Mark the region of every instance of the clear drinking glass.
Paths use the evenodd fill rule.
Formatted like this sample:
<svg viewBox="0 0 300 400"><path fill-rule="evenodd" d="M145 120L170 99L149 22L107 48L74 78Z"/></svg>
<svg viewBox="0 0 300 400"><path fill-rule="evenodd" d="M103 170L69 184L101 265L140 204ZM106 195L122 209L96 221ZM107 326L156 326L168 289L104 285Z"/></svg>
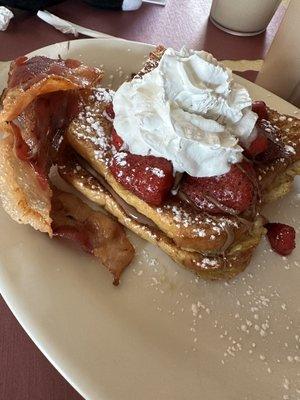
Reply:
<svg viewBox="0 0 300 400"><path fill-rule="evenodd" d="M251 36L256 35L264 31L272 18L281 0L213 0L210 15L210 19L212 23L222 30L235 35L244 36Z"/></svg>

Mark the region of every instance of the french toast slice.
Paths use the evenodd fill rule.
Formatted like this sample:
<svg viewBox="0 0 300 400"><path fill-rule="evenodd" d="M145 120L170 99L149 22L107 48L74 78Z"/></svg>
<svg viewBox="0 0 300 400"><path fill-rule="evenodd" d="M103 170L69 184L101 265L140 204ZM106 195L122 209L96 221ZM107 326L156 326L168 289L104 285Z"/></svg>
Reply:
<svg viewBox="0 0 300 400"><path fill-rule="evenodd" d="M245 269L256 246L265 232L264 219L259 212L263 204L283 196L291 187L294 176L300 173L300 122L297 118L281 115L276 111L268 109L271 124L277 126L281 141L286 150L283 156L266 163L258 163L254 165L258 178L259 190L262 201L257 206L256 213L247 217L231 215L209 215L193 208L176 196L172 196L160 207L151 206L133 194L118 183L108 168L109 161L112 156L111 136L112 122L106 110L112 100L112 94L109 90L100 89L90 93L89 99L78 119L73 121L67 132L67 140L74 149L94 169L92 173L85 163L69 160L59 167L60 174L65 180L92 201L102 206L125 226L146 240L157 245L173 259L202 277L213 279L233 277ZM135 77L142 76L157 66L165 48L160 45L150 56L143 68ZM133 217L123 206L124 202L135 210L135 212L146 219Z"/></svg>
<svg viewBox="0 0 300 400"><path fill-rule="evenodd" d="M90 92L87 103L77 118L73 120L68 129L66 136L69 143L81 157L85 159L95 171L100 174L115 192L127 203L149 219L168 237L173 240L176 245L187 251L209 254L222 254L249 235L255 224L257 218L247 219L242 216L230 215L211 215L199 212L177 196L171 196L159 207L150 205L122 186L115 178L108 167L113 151L111 139L112 122L107 114L107 108L111 103L111 93L103 89L96 90Z"/></svg>
<svg viewBox="0 0 300 400"><path fill-rule="evenodd" d="M105 210L116 217L120 223L132 231L145 240L156 245L169 255L173 260L202 278L209 279L229 279L235 276L246 268L251 258L253 251L260 240L261 236L265 231L263 226L264 220L261 216L256 219L250 234L244 237L244 240L236 243L232 250L224 255L207 255L192 251L188 251L178 245L160 229L156 226L151 225L146 222L138 220L132 216L122 207L122 203L116 200L115 196L104 186L101 176L95 177L95 173L91 174L81 163L76 161L74 156L63 162L59 167L59 173L61 177L91 201L105 208Z"/></svg>

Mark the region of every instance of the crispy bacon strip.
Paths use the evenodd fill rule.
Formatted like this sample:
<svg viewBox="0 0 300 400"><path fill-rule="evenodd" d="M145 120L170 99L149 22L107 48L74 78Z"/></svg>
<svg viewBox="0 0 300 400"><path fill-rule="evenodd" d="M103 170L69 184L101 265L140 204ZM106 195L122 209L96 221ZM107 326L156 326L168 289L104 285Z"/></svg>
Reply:
<svg viewBox="0 0 300 400"><path fill-rule="evenodd" d="M127 238L123 227L116 221L100 212L93 211L91 208L74 195L54 189L53 191L51 215L53 222L52 221L53 234L55 237L67 239L72 241L79 245L83 250L93 255L100 260L103 264L112 274L114 278L113 284L118 286L120 277L124 270L132 260L134 256L134 249Z"/></svg>
<svg viewBox="0 0 300 400"><path fill-rule="evenodd" d="M8 81L8 87L6 90L3 101L3 109L0 114L0 122L11 121L15 118L39 95L60 91L87 88L93 85L103 77L102 71L97 68L88 67L76 60L50 59L46 57L37 56L30 59L23 57L19 58L11 63Z"/></svg>
<svg viewBox="0 0 300 400"><path fill-rule="evenodd" d="M8 122L13 126L15 142L15 151L17 156L21 159L30 163L42 181L47 177L49 169L55 156L56 149L53 146L53 141L55 137L57 141L73 117L77 114L79 105L79 91L74 91L60 92L62 91L41 96L32 102L13 122Z"/></svg>
<svg viewBox="0 0 300 400"><path fill-rule="evenodd" d="M55 156L55 150L52 145L53 139L63 135L65 128L78 111L80 93L93 86L96 81L102 78L102 71L96 68L90 68L74 60L51 59L44 57L34 57L30 59L23 57L11 63L8 81L8 87L2 97L2 109L0 113L0 134L5 133L6 139L0 141L0 164L2 175L0 179L0 194L2 202L7 212L16 220L21 223L28 223L37 229L52 235L50 212L52 192L48 182L48 173Z"/></svg>
<svg viewBox="0 0 300 400"><path fill-rule="evenodd" d="M14 145L13 134L10 130L11 126L5 124L2 128L0 123L0 132L6 136L0 140L0 196L1 202L5 210L15 221L25 224L29 224L37 230L42 232L46 232L51 236L52 232L51 227L50 211L51 205L51 190L48 184L43 188L38 179L35 171L29 163L20 159L14 152Z"/></svg>
<svg viewBox="0 0 300 400"><path fill-rule="evenodd" d="M134 255L134 250L126 236L123 228L110 217L94 211L73 195L53 189L49 184L48 175L51 165L55 163L62 146L60 145L65 130L71 120L79 111L80 99L88 94L88 89L98 80L102 78L102 72L95 68L86 67L76 60L52 60L45 57L35 57L29 60L25 56L12 63L9 74L8 87L3 97L3 108L0 114L0 129L6 136L0 143L0 195L4 209L18 222L31 224L34 228L60 238L65 238L76 242L82 249L98 258L114 276L114 284L118 285L121 273L131 261Z"/></svg>

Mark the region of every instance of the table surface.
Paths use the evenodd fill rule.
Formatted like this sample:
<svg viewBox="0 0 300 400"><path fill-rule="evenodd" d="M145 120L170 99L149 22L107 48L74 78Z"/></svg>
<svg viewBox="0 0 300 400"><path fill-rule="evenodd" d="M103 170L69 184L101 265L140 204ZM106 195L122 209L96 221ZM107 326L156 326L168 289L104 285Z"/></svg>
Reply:
<svg viewBox="0 0 300 400"><path fill-rule="evenodd" d="M264 58L276 32L284 12L284 7L279 7L266 32L254 37L239 37L230 35L221 31L211 24L208 20L211 0L168 0L166 7L145 4L140 10L133 12L106 11L94 8L77 0L71 0L47 9L53 13L63 18L89 28L127 39L157 44L162 43L167 46L179 48L184 44L191 48L202 49L211 52L219 59L251 59ZM12 314L0 296L0 399L7 400L78 400L82 398L60 375L31 341ZM12 21L7 31L0 33L0 61L10 60L36 49L53 43L67 40L72 37L63 34L41 21L33 14L18 11L16 16ZM246 76L250 79L254 79L255 74L247 72Z"/></svg>

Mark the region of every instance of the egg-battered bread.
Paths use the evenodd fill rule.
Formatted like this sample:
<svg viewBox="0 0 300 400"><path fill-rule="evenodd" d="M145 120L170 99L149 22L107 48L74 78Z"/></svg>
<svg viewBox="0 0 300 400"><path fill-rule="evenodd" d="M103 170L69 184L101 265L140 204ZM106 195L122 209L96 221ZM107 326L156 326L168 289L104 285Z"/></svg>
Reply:
<svg viewBox="0 0 300 400"><path fill-rule="evenodd" d="M278 127L281 141L286 150L284 157L265 163L254 164L258 179L256 208L239 215L231 215L227 214L211 215L201 212L176 195L172 195L159 207L150 205L122 186L115 178L108 167L112 154L111 138L112 122L106 110L112 99L112 92L99 88L91 92L83 110L78 117L71 123L66 136L69 143L80 156L77 161L71 160L59 168L61 176L89 199L102 206L125 226L149 242L156 244L177 262L201 276L212 279L233 277L246 267L256 246L265 232L264 224L265 220L261 213L262 204L277 199L287 193L291 186L294 176L300 173L300 119L282 115L268 108L270 124ZM150 56L144 67L136 76L142 76L156 67L164 51L164 47L158 47Z"/></svg>

